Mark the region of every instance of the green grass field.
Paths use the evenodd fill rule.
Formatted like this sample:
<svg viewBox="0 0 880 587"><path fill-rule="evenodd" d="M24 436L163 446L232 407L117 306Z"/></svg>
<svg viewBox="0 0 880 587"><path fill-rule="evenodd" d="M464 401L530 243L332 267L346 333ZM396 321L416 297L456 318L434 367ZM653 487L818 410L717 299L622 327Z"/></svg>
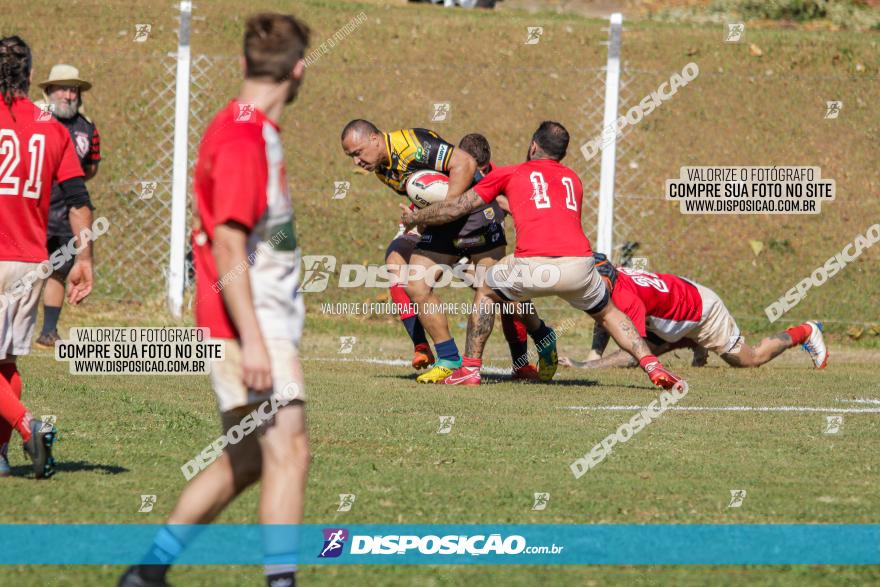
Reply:
<svg viewBox="0 0 880 587"><path fill-rule="evenodd" d="M877 323L879 254L873 249L808 297L780 322L825 319L831 355L829 369L817 373L799 348L759 370L732 370L713 357L707 368L693 369L685 352L663 361L689 378L690 390L679 411L669 411L586 476L574 480L568 465L630 417L658 393L638 370L608 372L560 371L553 385L517 385L495 374L478 390L416 386L403 331L390 317L323 316L319 302L371 302L387 300L387 290L337 289L309 297L303 349L313 456L304 521L317 524L396 523L880 523L877 447L880 433L880 383L880 335L850 341L846 329ZM725 44L721 25L626 19L623 40L622 108L636 103L690 60L700 64L701 77L620 140L615 242L638 239L654 270L685 274L719 291L752 342L781 326L768 324L762 310L880 218L877 104L880 100L878 35L749 22L744 44ZM245 16L260 9L294 11L312 25L317 46L363 10L368 22L310 68L299 99L283 118L286 161L304 254L334 254L340 263L379 263L396 226L399 198L355 170L338 145L338 132L350 118L368 117L385 129L430 125L430 103L450 100L453 118L435 128L453 143L470 131L488 135L497 164L520 162L531 133L541 119L560 119L573 133L568 163L582 174L585 187L585 230L594 239L598 159L585 163L576 148L600 132L608 20L593 17L591 2L507 0L493 13L408 5L402 0L261 0L250 3L216 0L195 3L191 153L208 119L234 94L239 78L237 55ZM36 82L57 62L74 63L94 85L85 102L101 131L105 158L98 177L88 184L99 212L111 218L112 230L97 246L97 293L81 308L64 310L61 333L74 326L177 326L160 303L168 245L172 61L178 23L174 3L148 0L83 0L77 3L12 1L13 9L0 11L0 34L21 33L34 49ZM10 451L14 477L0 480L0 523L163 523L185 483L179 469L220 432L215 402L207 377L73 376L46 351L36 351L19 364L25 380L24 402L37 414L54 414L63 439L57 446L58 475L36 483L16 442ZM302 566L301 585L877 585L878 567L782 566L408 567ZM663 196L663 184L685 165L816 165L837 182L837 199L817 216L684 217ZM0 567L0 586L113 586L121 567ZM260 567L185 568L169 575L176 587L263 585ZM585 357L592 323L554 300L537 305L550 324L578 318L559 342L560 354ZM222 516L221 523L254 523L258 493L250 489ZM500 331L489 344L487 364L501 369L510 363ZM134 187L145 178L160 182L155 200L139 201ZM822 434L826 415L844 414L841 434ZM823 120L826 100L844 101L839 120ZM131 42L136 22L153 25L149 42ZM352 183L346 200L330 200L336 180ZM340 492L358 496L351 512L337 512ZM546 511L531 511L535 491L551 494ZM539 45L524 45L528 26L546 30ZM338 354L340 336L357 336L352 354ZM142 494L158 496L152 513L138 513ZM451 318L452 333L462 346L465 317ZM732 489L748 491L741 508L728 508ZM456 417L451 434L438 435L439 417ZM458 290L443 301L466 301L470 292Z"/></svg>
<svg viewBox="0 0 880 587"><path fill-rule="evenodd" d="M412 369L375 362L406 358L407 347L392 325L363 326L350 321L310 321L303 344L313 453L305 523L876 523L880 494L877 483L876 448L880 433L880 414L846 412L840 435L823 434L825 415L873 407L855 400L880 400L875 351L832 345L832 362L825 372L812 371L807 355L797 348L760 370L732 370L713 358L707 368L691 369L684 354L666 361L690 380L690 393L679 405L707 411L671 411L616 451L596 469L576 481L567 466L628 418L634 410L611 411L588 408L647 404L657 393L638 370L591 373L562 369L552 385L521 385L492 374L479 390L416 385ZM151 377L73 376L47 352L36 352L22 361L26 400L36 414L55 414L61 434L58 474L48 482L35 482L19 450L10 451L15 476L0 483L0 519L6 523L161 523L185 483L179 468L218 434L214 397L205 376ZM530 585L541 581L556 585L870 584L880 580L880 571L870 567L433 567L305 567L301 574L302 584L413 585ZM112 585L118 567L26 568L0 569L0 583L11 585ZM180 568L170 576L175 585L259 585L261 580L258 567ZM254 522L258 492L249 490L220 520L227 523ZM561 353L584 354L589 327L587 318L559 341ZM711 410L727 406L822 408L819 412L736 412ZM488 365L506 367L505 347L499 331L491 341ZM534 492L550 492L550 505L544 512L531 512ZM352 354L338 355L339 335L358 336ZM745 489L748 495L739 509L727 508L731 489ZM351 512L337 513L340 492L358 496ZM153 513L138 513L142 493L158 496ZM438 435L439 416L456 416L451 434Z"/></svg>

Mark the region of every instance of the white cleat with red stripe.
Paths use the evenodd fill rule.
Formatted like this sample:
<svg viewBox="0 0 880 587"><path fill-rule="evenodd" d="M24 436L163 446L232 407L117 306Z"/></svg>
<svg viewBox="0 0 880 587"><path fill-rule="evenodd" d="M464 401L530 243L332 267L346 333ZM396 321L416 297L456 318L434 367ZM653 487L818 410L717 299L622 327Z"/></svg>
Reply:
<svg viewBox="0 0 880 587"><path fill-rule="evenodd" d="M802 346L809 354L817 369L824 369L827 364L829 354L824 341L823 332L823 326L821 322L817 321L809 321L805 323L810 325L812 329L811 335L808 339Z"/></svg>

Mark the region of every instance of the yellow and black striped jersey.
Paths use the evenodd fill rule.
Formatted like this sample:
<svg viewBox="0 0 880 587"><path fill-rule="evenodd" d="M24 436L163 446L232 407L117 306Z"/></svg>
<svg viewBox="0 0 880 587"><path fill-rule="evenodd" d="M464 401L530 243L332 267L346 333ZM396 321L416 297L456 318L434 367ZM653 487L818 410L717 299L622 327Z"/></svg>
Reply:
<svg viewBox="0 0 880 587"><path fill-rule="evenodd" d="M406 194L406 182L411 174L419 170L427 169L447 173L449 169L449 163L454 147L443 139L433 131L421 128L404 129L383 133L389 155L388 161L380 166L375 172L380 180L400 194Z"/></svg>

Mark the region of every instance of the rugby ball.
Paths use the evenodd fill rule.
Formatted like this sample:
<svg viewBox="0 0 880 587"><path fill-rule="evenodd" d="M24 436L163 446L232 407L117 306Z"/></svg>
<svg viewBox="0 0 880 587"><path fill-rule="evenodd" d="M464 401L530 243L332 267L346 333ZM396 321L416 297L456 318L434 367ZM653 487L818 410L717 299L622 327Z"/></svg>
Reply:
<svg viewBox="0 0 880 587"><path fill-rule="evenodd" d="M446 174L431 170L421 170L412 174L408 180L406 186L406 191L408 199L418 208L423 208L431 204L445 200L447 194L449 178Z"/></svg>

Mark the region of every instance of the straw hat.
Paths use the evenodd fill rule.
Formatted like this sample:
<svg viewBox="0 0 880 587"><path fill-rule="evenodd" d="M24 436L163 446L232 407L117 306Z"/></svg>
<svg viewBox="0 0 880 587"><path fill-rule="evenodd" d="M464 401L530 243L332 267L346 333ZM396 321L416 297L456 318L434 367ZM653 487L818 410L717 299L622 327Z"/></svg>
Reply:
<svg viewBox="0 0 880 587"><path fill-rule="evenodd" d="M80 79L78 69L72 66L64 64L55 64L51 70L48 79L37 85L44 90L50 85L69 86L77 87L82 92L88 91L93 85L85 80Z"/></svg>

